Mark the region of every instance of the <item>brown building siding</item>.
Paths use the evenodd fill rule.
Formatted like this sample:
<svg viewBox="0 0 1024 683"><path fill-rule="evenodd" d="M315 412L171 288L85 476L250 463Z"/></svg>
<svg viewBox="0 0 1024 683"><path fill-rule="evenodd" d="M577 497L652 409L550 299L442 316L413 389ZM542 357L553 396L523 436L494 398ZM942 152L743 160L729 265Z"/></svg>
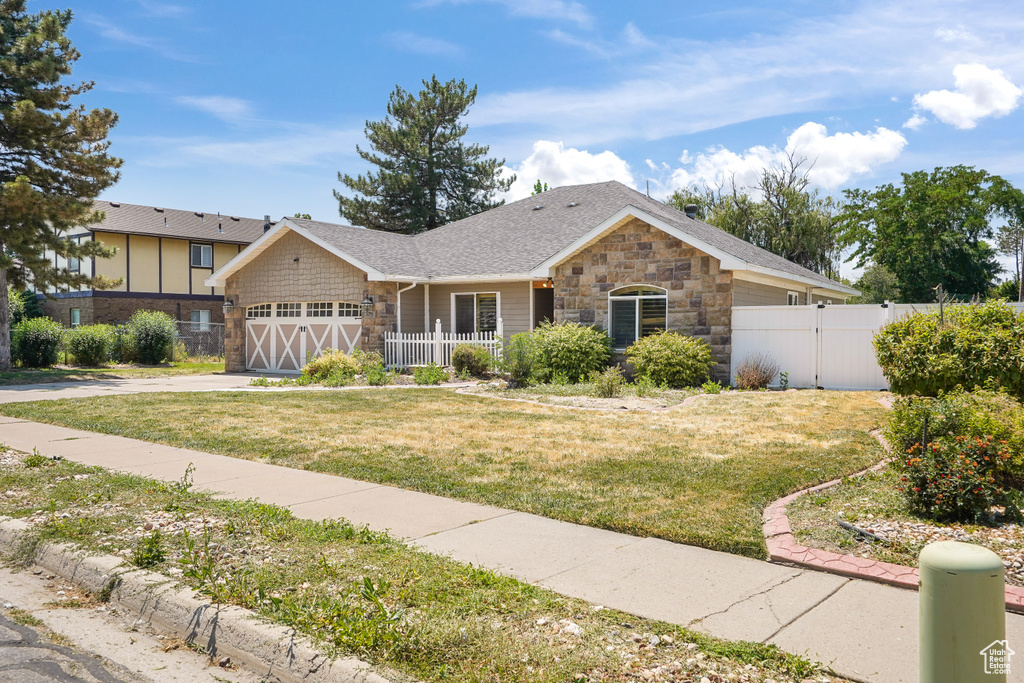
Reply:
<svg viewBox="0 0 1024 683"><path fill-rule="evenodd" d="M82 296L48 299L43 302L43 309L45 314L66 326L71 324L71 309L80 309L80 324L118 324L126 322L136 310L154 310L166 313L176 320L189 321L193 310L210 310L210 321L214 323L224 323L223 308L223 301L221 297L203 299L155 297L103 296L104 292L98 292L90 296Z"/></svg>
<svg viewBox="0 0 1024 683"><path fill-rule="evenodd" d="M720 270L718 260L635 218L558 266L553 280L556 322L571 321L608 328L608 292L622 286L644 284L665 288L667 292L667 328L699 337L710 343L717 366L715 377L728 379L731 345L732 273Z"/></svg>
<svg viewBox="0 0 1024 683"><path fill-rule="evenodd" d="M499 315L502 319L504 335L506 339L515 334L528 331L532 328L529 318L530 308L530 298L533 294L532 281L516 281L513 282L442 285L432 284L430 288L430 309L431 331L436 320L440 318L443 332L452 332L451 300L453 294L484 293L497 292L500 297L500 306Z"/></svg>
<svg viewBox="0 0 1024 683"><path fill-rule="evenodd" d="M799 296L799 301L801 305L808 303L806 289L778 287L736 279L734 279L733 306L759 306L788 305L788 292L797 292ZM825 303L830 301L834 304L844 304L846 299L832 298L815 294L811 298L811 303Z"/></svg>

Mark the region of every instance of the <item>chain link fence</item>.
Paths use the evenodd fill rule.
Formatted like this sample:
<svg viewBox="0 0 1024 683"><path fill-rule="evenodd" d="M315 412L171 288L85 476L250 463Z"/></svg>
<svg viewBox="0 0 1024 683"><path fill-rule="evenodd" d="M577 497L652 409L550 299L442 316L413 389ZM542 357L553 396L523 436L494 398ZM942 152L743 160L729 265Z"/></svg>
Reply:
<svg viewBox="0 0 1024 683"><path fill-rule="evenodd" d="M223 360L225 353L225 344L224 337L225 327L224 323L176 321L177 330L172 361L199 360L207 359L216 360Z"/></svg>

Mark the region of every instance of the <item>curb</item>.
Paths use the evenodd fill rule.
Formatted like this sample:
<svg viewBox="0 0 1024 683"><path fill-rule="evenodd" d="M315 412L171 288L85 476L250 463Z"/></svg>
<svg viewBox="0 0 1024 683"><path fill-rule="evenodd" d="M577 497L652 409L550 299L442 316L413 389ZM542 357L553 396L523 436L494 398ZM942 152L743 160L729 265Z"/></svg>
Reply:
<svg viewBox="0 0 1024 683"><path fill-rule="evenodd" d="M786 512L787 505L802 495L828 489L841 483L842 479L836 479L789 495L770 504L763 513L763 533L769 556L769 561L783 563L850 577L877 582L916 591L919 587L919 569L803 546L796 542L791 530ZM1005 607L1007 611L1024 614L1024 588L1013 586L1005 586ZM886 465L885 461L849 476L857 477L880 469Z"/></svg>
<svg viewBox="0 0 1024 683"><path fill-rule="evenodd" d="M31 559L34 563L93 594L110 593L109 601L135 614L140 622L184 641L202 646L212 659L226 656L268 681L283 683L391 683L374 671L370 665L355 658L329 659L312 648L291 629L262 622L252 611L233 606L215 607L200 599L193 590L181 587L175 580L160 574L127 566L122 559L111 555L89 555L69 544L43 543L34 549ZM28 524L19 520L5 519L0 522L0 550L8 552L17 551L30 541Z"/></svg>

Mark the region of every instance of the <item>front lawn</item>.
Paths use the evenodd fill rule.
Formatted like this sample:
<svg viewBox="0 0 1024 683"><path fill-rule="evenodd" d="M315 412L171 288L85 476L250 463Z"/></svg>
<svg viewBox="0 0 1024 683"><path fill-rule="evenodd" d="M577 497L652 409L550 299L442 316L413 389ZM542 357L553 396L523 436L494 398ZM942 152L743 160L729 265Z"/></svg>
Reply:
<svg viewBox="0 0 1024 683"><path fill-rule="evenodd" d="M121 365L117 366L93 368L70 366L58 366L40 369L17 369L6 372L0 372L0 386L87 380L122 379L148 378L181 375L194 375L224 373L224 362L169 362L168 363L156 366Z"/></svg>
<svg viewBox="0 0 1024 683"><path fill-rule="evenodd" d="M766 555L761 529L761 512L768 503L793 491L863 469L885 455L868 431L880 425L885 413L875 393L818 391L729 393L703 396L684 408L660 411L580 411L456 394L442 390L361 390L332 392L150 394L2 405L1 414L329 473L503 507L642 536L651 536L757 557Z"/></svg>
<svg viewBox="0 0 1024 683"><path fill-rule="evenodd" d="M0 449L0 514L25 519L37 539L76 543L89 551L120 555L130 565L142 566L188 584L213 604L236 604L254 610L264 618L296 629L327 654L356 656L423 681L527 681L535 683L618 681L714 681L795 683L802 680L835 681L828 673L771 645L723 641L676 626L626 615L471 566L416 550L384 534L356 528L344 520L317 522L296 519L287 509L245 501L222 501L189 489L188 480L170 484ZM37 547L27 542L21 552L21 562Z"/></svg>

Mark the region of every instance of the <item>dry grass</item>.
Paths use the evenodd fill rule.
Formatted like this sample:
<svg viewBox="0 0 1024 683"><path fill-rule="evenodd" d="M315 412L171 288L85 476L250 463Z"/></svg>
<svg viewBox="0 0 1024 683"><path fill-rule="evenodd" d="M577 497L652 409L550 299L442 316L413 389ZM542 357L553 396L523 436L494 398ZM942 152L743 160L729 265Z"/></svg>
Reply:
<svg viewBox="0 0 1024 683"><path fill-rule="evenodd" d="M95 368L71 366L58 366L40 369L17 369L6 372L0 372L0 386L73 381L113 379L131 379L186 375L224 373L224 361L210 360L210 362L185 361L168 363L156 366L123 365Z"/></svg>
<svg viewBox="0 0 1024 683"><path fill-rule="evenodd" d="M653 536L759 557L765 554L759 515L769 502L796 490L862 469L884 456L868 431L880 424L884 411L872 393L808 391L705 395L686 408L652 412L577 411L453 394L442 390L404 391L368 390L337 392L153 394L8 405L0 408L4 414L330 473L505 507L643 536Z"/></svg>

